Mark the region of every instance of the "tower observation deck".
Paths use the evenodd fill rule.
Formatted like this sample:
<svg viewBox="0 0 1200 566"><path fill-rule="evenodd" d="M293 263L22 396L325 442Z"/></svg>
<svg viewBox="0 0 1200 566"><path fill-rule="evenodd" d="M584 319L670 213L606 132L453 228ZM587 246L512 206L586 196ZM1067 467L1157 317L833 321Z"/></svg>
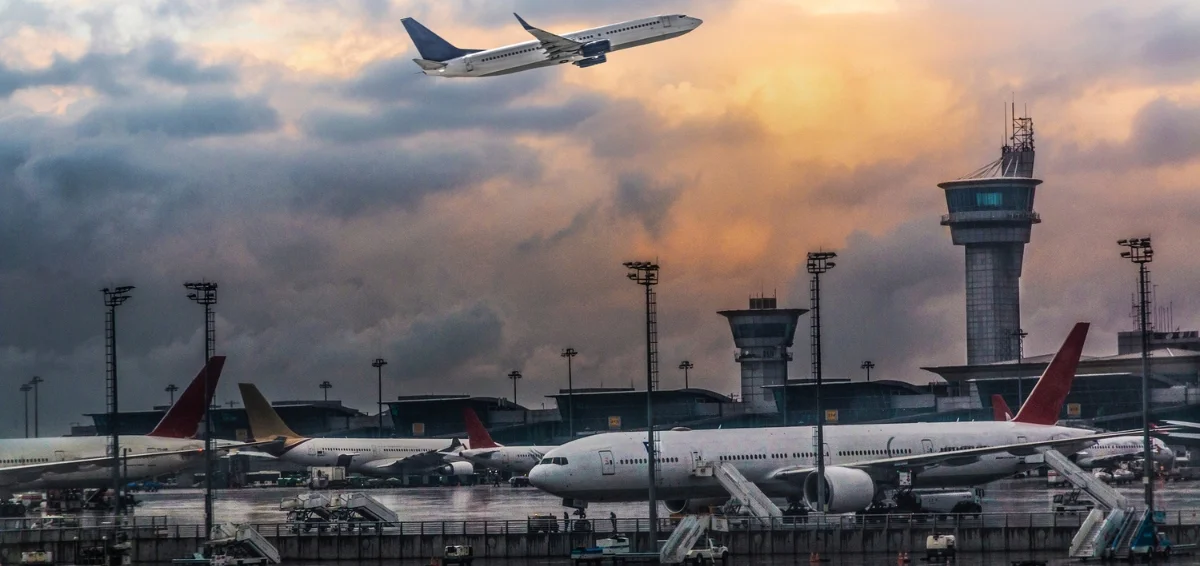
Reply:
<svg viewBox="0 0 1200 566"><path fill-rule="evenodd" d="M718 311L728 319L738 352L735 359L741 365L741 397L747 412L753 414L778 413L772 392L763 387L770 385L780 386L786 383L788 371L787 364L793 358L788 348L792 347L799 317L808 309L779 309L775 297L751 297L749 303L750 309Z"/></svg>
<svg viewBox="0 0 1200 566"><path fill-rule="evenodd" d="M1008 145L1003 146L1000 158L962 178L937 184L945 191L948 213L941 217L941 224L950 227L953 245L965 246L967 342L967 363L971 365L992 363L1017 358L1017 350L1013 345L1013 334L1021 329L1019 283L1022 268L1024 247L1030 240L1032 225L1040 222L1040 217L1033 209L1035 189L1043 181L1033 178L1035 152L1032 118L1016 118L1014 111L1013 128Z"/></svg>

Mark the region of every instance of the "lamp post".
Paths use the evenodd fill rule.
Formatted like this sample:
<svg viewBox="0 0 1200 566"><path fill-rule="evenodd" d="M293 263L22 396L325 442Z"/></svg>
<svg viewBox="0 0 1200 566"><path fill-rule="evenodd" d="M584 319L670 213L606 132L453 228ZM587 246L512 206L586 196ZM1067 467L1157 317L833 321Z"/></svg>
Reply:
<svg viewBox="0 0 1200 566"><path fill-rule="evenodd" d="M174 394L180 389L176 385L172 383L167 386L163 391L168 392L170 397L169 406L173 406L174 402Z"/></svg>
<svg viewBox="0 0 1200 566"><path fill-rule="evenodd" d="M123 479L123 467L118 465L116 459L122 456L120 445L120 434L119 387L116 342L117 331L116 320L116 308L131 298L128 293L133 290L134 286L121 286L110 289L106 287L102 289L104 304L107 308L105 336L106 340L106 392L108 399L108 415L110 431L111 456L114 460L111 476L112 482L113 506L115 513L120 514L124 509L122 493Z"/></svg>
<svg viewBox="0 0 1200 566"><path fill-rule="evenodd" d="M214 520L213 497L212 485L213 467L212 453L213 449L211 415L212 403L208 396L215 386L210 386L209 363L213 357L215 346L215 314L212 307L217 303L217 294L218 286L216 282L200 281L198 282L184 282L184 288L191 292L186 296L194 302L203 306L205 319L204 362L204 394L205 398L204 421L204 462L205 478L204 482L205 538L211 537Z"/></svg>
<svg viewBox="0 0 1200 566"><path fill-rule="evenodd" d="M870 380L870 375L871 369L876 367L873 361L868 360L863 362L859 367L866 370L866 381L869 382Z"/></svg>
<svg viewBox="0 0 1200 566"><path fill-rule="evenodd" d="M36 374L29 382L32 385L34 394L34 438L40 437L39 418L39 410L40 406L39 399L39 390L38 385L45 380Z"/></svg>
<svg viewBox="0 0 1200 566"><path fill-rule="evenodd" d="M833 252L808 252L807 257L806 269L812 276L810 284L810 316L812 332L811 339L812 368L816 386L817 436L815 449L817 456L817 497L819 511L828 512L827 490L825 474L824 425L825 418L822 400L822 360L820 327L820 276L833 268L836 264L830 260L838 256Z"/></svg>
<svg viewBox="0 0 1200 566"><path fill-rule="evenodd" d="M628 269L627 278L645 287L647 394L647 435L646 448L647 452L649 520L650 524L649 541L655 546L658 539L656 482L657 452L653 406L653 392L656 387L657 377L657 331L656 296L654 290L659 281L659 266L652 262L626 262L622 265Z"/></svg>
<svg viewBox="0 0 1200 566"><path fill-rule="evenodd" d="M1154 463L1149 424L1149 340L1148 328L1149 290L1149 273L1146 265L1153 260L1153 251L1150 237L1118 240L1118 245L1129 249L1120 253L1121 257L1128 259L1138 266L1139 273L1138 286L1139 299L1138 303L1139 327L1141 338L1143 439L1144 448L1143 461L1143 480L1145 504L1152 518L1154 510L1153 487Z"/></svg>
<svg viewBox="0 0 1200 566"><path fill-rule="evenodd" d="M20 390L24 395L24 418L25 438L29 438L29 404L28 393L32 390L32 386L28 383L25 383L20 386Z"/></svg>
<svg viewBox="0 0 1200 566"><path fill-rule="evenodd" d="M319 388L323 390L324 397L324 401L328 401L328 391L332 386L331 382L327 380L319 383Z"/></svg>
<svg viewBox="0 0 1200 566"><path fill-rule="evenodd" d="M523 377L521 373L516 370L512 370L506 377L512 380L513 388L513 404L516 405L517 403L517 381Z"/></svg>
<svg viewBox="0 0 1200 566"><path fill-rule="evenodd" d="M1028 336L1028 333L1019 328L1010 332L1010 337L1016 339L1017 343L1017 367L1016 369L1018 385L1018 400L1017 406L1018 413L1023 402L1023 378L1020 366L1023 360L1023 339Z"/></svg>
<svg viewBox="0 0 1200 566"><path fill-rule="evenodd" d="M574 439L573 399L572 359L579 353L574 348L568 347L561 352L560 356L566 358L568 363L568 409L569 437ZM515 398L515 390L514 392L514 400Z"/></svg>
<svg viewBox="0 0 1200 566"><path fill-rule="evenodd" d="M685 383L685 389L689 388L689 370L694 368L694 364L687 360L685 360L680 363L678 367L684 371Z"/></svg>
<svg viewBox="0 0 1200 566"><path fill-rule="evenodd" d="M378 399L377 403L378 415L378 437L383 438L383 423L382 380L382 367L388 363L384 358L375 358L372 363L372 367L377 368L377 387Z"/></svg>

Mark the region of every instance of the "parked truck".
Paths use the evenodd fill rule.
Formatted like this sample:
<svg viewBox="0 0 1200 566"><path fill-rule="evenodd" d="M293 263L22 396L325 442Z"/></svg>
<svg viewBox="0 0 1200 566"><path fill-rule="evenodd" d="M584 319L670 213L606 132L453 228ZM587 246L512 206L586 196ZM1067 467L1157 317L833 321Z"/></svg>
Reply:
<svg viewBox="0 0 1200 566"><path fill-rule="evenodd" d="M727 547L715 543L713 539L709 538L702 539L685 555L684 562L692 564L713 563L718 559L725 563L729 555L729 552Z"/></svg>

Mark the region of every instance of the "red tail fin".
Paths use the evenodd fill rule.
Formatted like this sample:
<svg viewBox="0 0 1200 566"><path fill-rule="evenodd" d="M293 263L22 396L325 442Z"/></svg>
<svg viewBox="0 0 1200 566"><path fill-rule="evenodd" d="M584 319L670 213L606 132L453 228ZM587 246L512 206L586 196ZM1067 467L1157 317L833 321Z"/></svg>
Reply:
<svg viewBox="0 0 1200 566"><path fill-rule="evenodd" d="M1031 424L1052 425L1057 422L1065 399L1070 390L1075 374L1089 327L1089 323L1077 323L1053 358L1012 421Z"/></svg>
<svg viewBox="0 0 1200 566"><path fill-rule="evenodd" d="M466 425L468 436L468 441L470 449L485 448L491 448L500 447L493 440L473 409L469 407L463 408L463 415Z"/></svg>
<svg viewBox="0 0 1200 566"><path fill-rule="evenodd" d="M226 356L214 356L192 381L154 429L148 436L175 438L191 438L195 436L206 406L211 402L226 360ZM208 391L204 392L205 371L206 367L208 371Z"/></svg>
<svg viewBox="0 0 1200 566"><path fill-rule="evenodd" d="M1006 422L1012 420L1013 416L1010 409L1000 394L993 394L992 398L993 420L1000 422Z"/></svg>

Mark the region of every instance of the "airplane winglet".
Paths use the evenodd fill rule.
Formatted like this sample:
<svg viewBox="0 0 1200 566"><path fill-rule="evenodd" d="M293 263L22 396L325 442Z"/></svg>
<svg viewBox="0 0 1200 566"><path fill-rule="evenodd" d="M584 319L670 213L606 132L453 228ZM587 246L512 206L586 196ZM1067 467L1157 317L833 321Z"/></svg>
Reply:
<svg viewBox="0 0 1200 566"><path fill-rule="evenodd" d="M513 14L525 30L529 30L536 29L525 21L521 16L515 12Z"/></svg>
<svg viewBox="0 0 1200 566"><path fill-rule="evenodd" d="M1047 425L1054 425L1058 420L1064 403L1075 375L1090 324L1081 322L1075 325L1059 350L1053 358L1014 418L1013 422Z"/></svg>

